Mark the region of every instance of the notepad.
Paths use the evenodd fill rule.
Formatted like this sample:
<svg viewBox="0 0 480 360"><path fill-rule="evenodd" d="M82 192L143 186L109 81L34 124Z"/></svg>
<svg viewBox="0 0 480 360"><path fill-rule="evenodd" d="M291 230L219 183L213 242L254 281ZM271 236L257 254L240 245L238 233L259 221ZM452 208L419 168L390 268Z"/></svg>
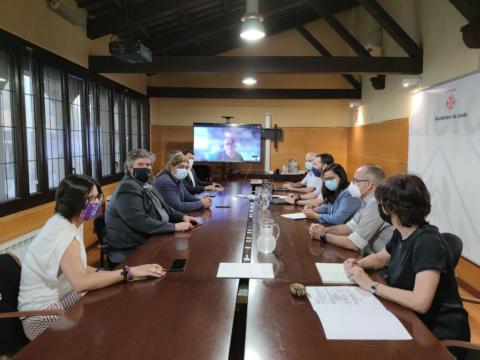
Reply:
<svg viewBox="0 0 480 360"><path fill-rule="evenodd" d="M281 216L286 218L296 220L301 219L305 219L307 218L305 214L301 212L297 213L283 214Z"/></svg>
<svg viewBox="0 0 480 360"><path fill-rule="evenodd" d="M274 279L273 265L270 263L220 263L217 274L217 278L237 278L260 279Z"/></svg>
<svg viewBox="0 0 480 360"><path fill-rule="evenodd" d="M327 285L329 284L346 285L355 284L347 275L345 271L344 267L342 263L315 263L316 267L322 280L322 283Z"/></svg>

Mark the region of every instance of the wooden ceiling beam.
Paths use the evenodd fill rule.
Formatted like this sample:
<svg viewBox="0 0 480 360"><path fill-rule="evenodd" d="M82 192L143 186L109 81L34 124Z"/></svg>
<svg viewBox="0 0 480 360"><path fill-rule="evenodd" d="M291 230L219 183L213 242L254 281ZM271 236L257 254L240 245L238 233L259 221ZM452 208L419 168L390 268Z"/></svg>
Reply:
<svg viewBox="0 0 480 360"><path fill-rule="evenodd" d="M354 51L358 56L363 57L370 57L371 55L359 41L341 24L329 10L324 3L324 0L310 0L310 4L317 12L335 31Z"/></svg>
<svg viewBox="0 0 480 360"><path fill-rule="evenodd" d="M181 46L192 41L199 40L210 35L233 28L239 27L241 23L240 19L244 13L244 9L231 12L225 16L208 21L200 25L193 25L175 33L173 33L158 37L152 39L151 44L152 50L159 51L168 50L175 47ZM278 12L297 7L305 2L305 0L276 0L274 1L266 1L262 4L261 11L267 22L268 21L268 17Z"/></svg>
<svg viewBox="0 0 480 360"><path fill-rule="evenodd" d="M89 69L98 73L164 73L187 72L212 73L232 73L295 74L334 73L338 74L349 73L413 74L418 74L422 72L422 59L399 57L359 57L337 56L330 57L312 56L308 57L302 56L176 56L154 57L152 63L136 64L127 63L110 56L89 56Z"/></svg>
<svg viewBox="0 0 480 360"><path fill-rule="evenodd" d="M450 0L450 3L466 18L469 22L477 20L480 18L480 2L476 0Z"/></svg>
<svg viewBox="0 0 480 360"><path fill-rule="evenodd" d="M147 87L147 96L151 97L174 98L206 98L239 99L361 99L361 91L358 89L278 89L224 88L202 88L180 87Z"/></svg>
<svg viewBox="0 0 480 360"><path fill-rule="evenodd" d="M130 18L132 23L146 21L153 18L163 16L180 10L189 7L191 7L205 3L205 0L148 0L131 6ZM124 10L122 9L110 14L98 17L94 19L88 20L87 29L87 34L88 38L93 39L112 33L120 32L128 27L126 22Z"/></svg>
<svg viewBox="0 0 480 360"><path fill-rule="evenodd" d="M298 26L297 31L324 57L332 57L332 54L303 26ZM350 74L342 74L343 78L352 85L356 89L361 89L361 84L355 77Z"/></svg>
<svg viewBox="0 0 480 360"><path fill-rule="evenodd" d="M386 30L391 37L402 47L409 56L414 57L422 57L423 51L416 43L403 29L383 8L376 0L358 0L359 2L366 10L377 22L382 28Z"/></svg>

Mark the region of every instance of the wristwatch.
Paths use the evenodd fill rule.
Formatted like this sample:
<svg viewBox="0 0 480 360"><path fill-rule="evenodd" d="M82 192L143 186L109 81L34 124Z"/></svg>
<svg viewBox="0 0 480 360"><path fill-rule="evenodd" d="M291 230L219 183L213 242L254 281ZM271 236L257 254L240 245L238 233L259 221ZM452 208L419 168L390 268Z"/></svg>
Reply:
<svg viewBox="0 0 480 360"><path fill-rule="evenodd" d="M369 289L370 293L375 294L376 294L379 284L378 282L374 282L370 285Z"/></svg>
<svg viewBox="0 0 480 360"><path fill-rule="evenodd" d="M328 232L328 228L324 230L326 231L320 235L320 239L323 241L326 241L326 235Z"/></svg>

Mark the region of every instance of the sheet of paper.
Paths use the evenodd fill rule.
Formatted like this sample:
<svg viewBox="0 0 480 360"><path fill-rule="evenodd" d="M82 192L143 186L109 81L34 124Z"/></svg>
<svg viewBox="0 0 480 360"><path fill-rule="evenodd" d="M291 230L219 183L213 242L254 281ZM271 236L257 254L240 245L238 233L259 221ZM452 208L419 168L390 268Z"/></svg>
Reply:
<svg viewBox="0 0 480 360"><path fill-rule="evenodd" d="M350 279L348 277L345 271L344 267L342 263L315 263L316 267L322 280L323 284L353 284L354 282Z"/></svg>
<svg viewBox="0 0 480 360"><path fill-rule="evenodd" d="M306 287L307 294L312 307L319 317L327 339L346 340L411 340L412 338L408 332L398 319L392 313L387 310L375 296L357 287L333 286L327 287Z"/></svg>
<svg viewBox="0 0 480 360"><path fill-rule="evenodd" d="M217 278L238 278L261 279L274 279L273 266L271 263L220 263L217 274Z"/></svg>
<svg viewBox="0 0 480 360"><path fill-rule="evenodd" d="M286 218L295 220L300 219L306 219L306 215L304 213L300 212L301 213L297 213L283 214L281 216Z"/></svg>
<svg viewBox="0 0 480 360"><path fill-rule="evenodd" d="M257 198L257 196L252 194L237 194L239 195L234 195L237 197L246 199L251 200L256 200Z"/></svg>

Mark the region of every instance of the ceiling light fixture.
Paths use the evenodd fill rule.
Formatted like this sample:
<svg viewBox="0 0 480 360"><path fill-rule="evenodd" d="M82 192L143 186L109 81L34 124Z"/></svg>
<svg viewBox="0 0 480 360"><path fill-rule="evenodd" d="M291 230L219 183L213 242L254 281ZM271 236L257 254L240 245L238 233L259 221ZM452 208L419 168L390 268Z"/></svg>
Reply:
<svg viewBox="0 0 480 360"><path fill-rule="evenodd" d="M263 17L259 13L258 0L246 0L246 14L242 16L241 20L242 22L240 36L244 39L248 41L255 41L265 37L265 30L263 24Z"/></svg>
<svg viewBox="0 0 480 360"><path fill-rule="evenodd" d="M243 79L242 82L245 85L251 86L256 84L257 82L257 80L255 78L251 77L247 77Z"/></svg>
<svg viewBox="0 0 480 360"><path fill-rule="evenodd" d="M402 80L402 85L404 88L408 88L418 86L421 82L421 77L417 76L412 77L404 78Z"/></svg>
<svg viewBox="0 0 480 360"><path fill-rule="evenodd" d="M6 82L7 80L5 78L1 77L0 78L0 82Z"/></svg>
<svg viewBox="0 0 480 360"><path fill-rule="evenodd" d="M351 101L349 105L349 107L353 109L353 108L357 108L360 107L361 103L361 101Z"/></svg>

